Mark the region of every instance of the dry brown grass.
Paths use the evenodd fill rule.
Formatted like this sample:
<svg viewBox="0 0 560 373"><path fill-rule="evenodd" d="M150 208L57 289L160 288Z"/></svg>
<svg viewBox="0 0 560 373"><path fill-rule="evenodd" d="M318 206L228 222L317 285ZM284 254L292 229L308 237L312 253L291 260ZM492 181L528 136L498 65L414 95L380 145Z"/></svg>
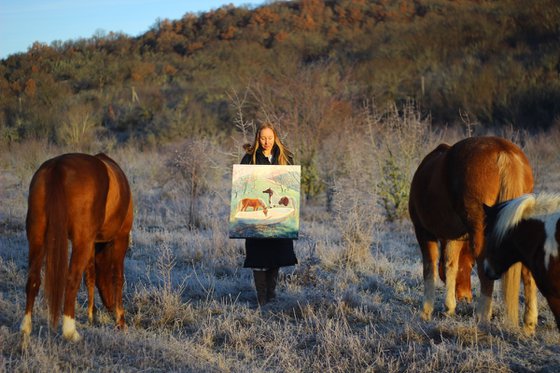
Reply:
<svg viewBox="0 0 560 373"><path fill-rule="evenodd" d="M27 186L33 170L46 158L64 150L35 143L0 154L3 203L0 208L0 371L37 372L79 371L314 372L492 372L556 371L560 368L559 337L552 315L541 296L537 336L529 337L503 326L500 300L496 299L495 317L490 325L476 325L473 304L459 304L455 318L443 316L443 287L438 288L436 310L432 322L422 321L418 314L422 296L421 261L410 223L406 219L388 224L376 197L374 180L382 176L375 163L365 163L373 169L363 172L364 163L348 159L334 197L333 212L328 212L323 203L307 203L302 211L301 238L295 243L300 265L281 270L278 301L260 309L256 309L250 270L242 269L243 251L242 241L227 239L228 190L229 164L222 162L216 165L224 180L209 186L198 203L208 208L198 229L187 226L185 218L189 204L180 202L184 196L166 162L169 158L168 150L142 152L131 147L115 148L111 154L125 169L131 181L136 201L136 216L132 245L126 260L125 308L129 327L125 333L115 330L111 316L101 309L95 325L87 325L84 290L78 296L77 322L85 340L76 344L66 342L57 331L49 330L41 292L35 307L33 331L27 348L22 348L18 327L23 315L27 252L24 226ZM538 165L538 189L559 190L558 153L548 142L559 138L555 136L525 136L523 145L532 162ZM427 136L429 145L439 139L454 142L455 133ZM478 295L478 281L473 274L473 284ZM358 154L362 159L373 156L368 152ZM381 150L375 149L374 155L381 156Z"/></svg>

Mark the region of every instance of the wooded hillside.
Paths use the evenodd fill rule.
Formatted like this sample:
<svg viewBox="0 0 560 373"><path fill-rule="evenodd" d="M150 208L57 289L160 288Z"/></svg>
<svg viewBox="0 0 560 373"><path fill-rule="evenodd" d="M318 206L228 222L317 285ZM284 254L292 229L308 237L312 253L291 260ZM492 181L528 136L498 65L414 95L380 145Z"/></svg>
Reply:
<svg viewBox="0 0 560 373"><path fill-rule="evenodd" d="M77 143L97 137L113 137L120 141L132 138L151 144L196 134L211 135L231 131L241 114L252 121L270 117L311 134L333 126L350 126L366 102L374 102L377 107L412 103L435 124L451 124L466 119L488 126L505 125L538 130L557 125L560 112L560 4L555 0L523 1L375 0L304 0L271 2L256 8L226 6L207 13L178 15L177 20L159 20L142 36L135 38L116 33L100 33L90 38L35 45L26 53L16 54L0 62L0 142L5 144L31 138L49 138L58 143Z"/></svg>

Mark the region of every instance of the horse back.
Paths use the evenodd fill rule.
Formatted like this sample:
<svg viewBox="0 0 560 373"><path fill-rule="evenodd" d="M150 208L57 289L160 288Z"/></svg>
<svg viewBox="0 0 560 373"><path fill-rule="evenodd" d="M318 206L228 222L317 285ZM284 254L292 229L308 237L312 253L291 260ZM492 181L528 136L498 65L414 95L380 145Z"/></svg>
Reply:
<svg viewBox="0 0 560 373"><path fill-rule="evenodd" d="M106 171L109 182L109 186L107 191L103 224L96 238L99 241L110 241L115 235L122 234L128 234L132 226L133 214L133 209L132 196L129 184L125 174L118 164L106 155L101 153L94 156L101 161Z"/></svg>
<svg viewBox="0 0 560 373"><path fill-rule="evenodd" d="M28 229L32 229L31 225L51 208L65 208L69 216L80 217L68 220L68 231L71 235L77 230L90 229L98 227L103 218L105 206L105 197L109 184L109 180L101 162L91 156L84 154L70 153L55 157L43 163L34 175L30 185L28 212ZM61 199L56 206L49 202L49 197L56 188L60 189Z"/></svg>
<svg viewBox="0 0 560 373"><path fill-rule="evenodd" d="M495 137L467 138L457 143L449 150L446 167L446 171L449 176L448 185L452 198L457 203L456 210L465 211L467 216L473 209L477 211L482 210L482 203L492 207L495 203L515 198L526 193L530 193L533 189L533 178L531 168L528 159L519 147L503 138Z"/></svg>

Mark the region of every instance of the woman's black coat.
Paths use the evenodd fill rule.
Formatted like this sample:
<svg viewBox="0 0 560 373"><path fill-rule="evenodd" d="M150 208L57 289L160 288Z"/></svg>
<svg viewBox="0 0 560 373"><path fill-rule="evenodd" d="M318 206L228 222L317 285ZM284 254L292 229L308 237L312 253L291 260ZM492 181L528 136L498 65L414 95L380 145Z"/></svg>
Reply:
<svg viewBox="0 0 560 373"><path fill-rule="evenodd" d="M285 238L271 239L247 239L245 244L246 252L244 267L251 268L273 268L294 265L298 263L294 251L293 239L283 239ZM257 150L255 164L260 164L264 165L271 164L278 164L277 159L278 149L275 145L273 149L273 155L272 162L259 150ZM246 154L241 161L241 164L252 164L252 154Z"/></svg>

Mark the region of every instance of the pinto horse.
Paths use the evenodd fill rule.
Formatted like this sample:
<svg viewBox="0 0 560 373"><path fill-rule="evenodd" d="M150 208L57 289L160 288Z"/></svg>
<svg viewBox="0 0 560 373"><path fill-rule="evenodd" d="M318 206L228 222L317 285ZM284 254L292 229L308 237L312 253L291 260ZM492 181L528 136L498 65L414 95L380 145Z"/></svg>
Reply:
<svg viewBox="0 0 560 373"><path fill-rule="evenodd" d="M286 196L284 196L278 199L278 205L282 205L286 207L287 207L290 202L289 198ZM274 191L270 188L269 188L265 190L261 193L265 193L269 195L268 202L269 202L269 206L272 206L272 197L274 193Z"/></svg>
<svg viewBox="0 0 560 373"><path fill-rule="evenodd" d="M63 315L62 329L64 338L76 342L81 339L75 325L75 302L82 277L85 271L88 294L88 318L92 322L94 309L94 288L96 284L103 303L109 311L115 314L117 327L126 328L122 298L125 254L128 248L130 232L133 220L133 207L131 191L126 176L118 164L104 154L90 155L73 153L61 155L43 163L32 178L29 191L26 229L29 245L28 276L26 288L27 297L25 315L20 329L25 336L30 335L32 327L31 316L35 299L41 283L41 269L45 260L45 294L49 310L51 326L56 328L62 307ZM68 263L68 239L72 244L71 258Z"/></svg>
<svg viewBox="0 0 560 373"><path fill-rule="evenodd" d="M559 254L560 232L560 195L542 194L537 195L527 194L512 200L490 207L485 206L486 220L485 234L486 238L486 248L484 264L484 270L487 276L494 279L498 277L514 263L520 261L529 268L535 279L538 288L546 299L550 308L554 315L557 327L560 332L560 259Z"/></svg>
<svg viewBox="0 0 560 373"><path fill-rule="evenodd" d="M268 202L269 206L272 206L272 197L274 193L274 191L270 188L269 188L265 190L261 193L265 193L268 194Z"/></svg>
<svg viewBox="0 0 560 373"><path fill-rule="evenodd" d="M533 178L531 168L526 157L519 147L504 139L497 137L476 137L462 140L452 146L441 144L424 158L414 175L411 185L409 201L409 212L421 250L423 261L424 295L422 317L430 320L434 306L436 273L441 243L445 260L447 293L445 303L448 314L453 314L456 307L455 289L459 262L459 257L464 241L468 240L472 254L477 263L478 276L481 283L481 296L478 303L477 312L480 320L489 321L491 316L492 304L493 281L485 276L482 265L484 244L484 217L483 204L491 205L533 191ZM504 297L508 318L514 325L518 324L518 302L520 265L511 268L503 279ZM536 287L529 272L523 269L526 303L524 319L525 327L528 332L534 331L537 319Z"/></svg>

